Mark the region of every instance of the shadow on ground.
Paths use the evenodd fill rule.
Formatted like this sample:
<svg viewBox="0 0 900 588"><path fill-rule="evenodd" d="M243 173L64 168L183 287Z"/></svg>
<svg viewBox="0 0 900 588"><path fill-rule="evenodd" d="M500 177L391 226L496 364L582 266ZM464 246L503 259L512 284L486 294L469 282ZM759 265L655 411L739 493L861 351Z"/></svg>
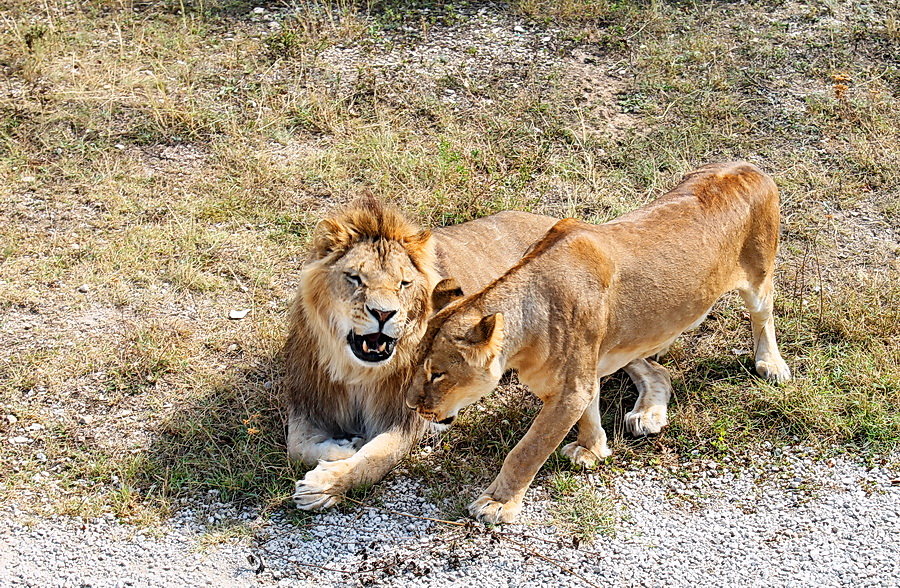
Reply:
<svg viewBox="0 0 900 588"><path fill-rule="evenodd" d="M260 506L272 506L283 501L292 492L293 482L302 471L288 462L284 445L284 420L278 399L277 387L280 377L281 362L277 356L256 357L247 367L235 372L229 380L205 393L162 422L150 447L135 465L133 475L134 485L148 497L164 500L194 495L209 490L218 490L221 499Z"/></svg>

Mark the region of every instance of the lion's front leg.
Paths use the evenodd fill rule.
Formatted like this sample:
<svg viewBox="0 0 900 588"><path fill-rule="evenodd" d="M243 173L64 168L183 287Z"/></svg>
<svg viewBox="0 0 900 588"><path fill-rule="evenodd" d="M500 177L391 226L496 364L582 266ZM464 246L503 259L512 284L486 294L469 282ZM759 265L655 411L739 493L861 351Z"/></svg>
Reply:
<svg viewBox="0 0 900 588"><path fill-rule="evenodd" d="M496 524L512 522L520 512L524 496L534 477L582 414L598 390L595 374L590 377L580 378L571 386L567 385L563 392L545 399L543 407L524 436L507 456L498 476L479 498L469 505L469 511L472 516L485 523Z"/></svg>
<svg viewBox="0 0 900 588"><path fill-rule="evenodd" d="M417 434L399 429L393 429L376 436L364 445L350 457L334 461L321 461L300 480L296 484L293 499L298 508L305 510L317 510L330 507L339 502L343 494L351 488L362 484L379 482L408 453L418 440Z"/></svg>
<svg viewBox="0 0 900 588"><path fill-rule="evenodd" d="M287 434L287 452L290 460L303 463L309 466L315 465L321 461L333 461L346 459L354 455L362 445L364 441L361 437L337 438L312 426L304 417L293 417L288 421Z"/></svg>

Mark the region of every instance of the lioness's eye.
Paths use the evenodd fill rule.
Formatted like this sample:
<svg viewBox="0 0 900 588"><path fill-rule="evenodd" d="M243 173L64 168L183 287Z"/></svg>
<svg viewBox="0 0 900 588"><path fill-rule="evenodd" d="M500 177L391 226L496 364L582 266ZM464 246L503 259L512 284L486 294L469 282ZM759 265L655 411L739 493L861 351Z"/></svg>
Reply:
<svg viewBox="0 0 900 588"><path fill-rule="evenodd" d="M362 286L362 280L358 275L350 273L345 273L345 278L352 284L356 286Z"/></svg>
<svg viewBox="0 0 900 588"><path fill-rule="evenodd" d="M411 283L411 281L407 281L405 280L400 282L400 289L408 287Z"/></svg>
<svg viewBox="0 0 900 588"><path fill-rule="evenodd" d="M429 377L430 383L434 383L445 376L445 373L441 372L432 372Z"/></svg>

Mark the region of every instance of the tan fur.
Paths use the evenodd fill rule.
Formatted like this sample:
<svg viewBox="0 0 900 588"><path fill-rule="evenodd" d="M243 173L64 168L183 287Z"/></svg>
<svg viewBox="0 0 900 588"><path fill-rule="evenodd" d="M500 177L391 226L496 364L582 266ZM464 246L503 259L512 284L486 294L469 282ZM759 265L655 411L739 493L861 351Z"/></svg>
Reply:
<svg viewBox="0 0 900 588"><path fill-rule="evenodd" d="M687 176L675 189L648 205L603 225L591 225L568 218L559 222L508 272L475 295L452 302L432 319L422 344L422 362L409 391L408 404L429 420L451 421L460 409L493 390L505 369L518 369L520 378L543 402L542 409L520 443L509 453L497 478L470 507L471 514L490 524L514 520L533 476L577 421L578 440L562 449L565 455L580 465L591 465L609 453L599 416L597 379L624 367L639 386L640 398L627 417L633 430L657 429L666 423L665 407L670 389L668 374L660 365L642 359L664 351L682 331L697 326L721 294L738 288L750 310L758 374L780 383L791 375L776 346L772 313L772 279L779 232L778 192L772 180L749 163L709 165Z"/></svg>

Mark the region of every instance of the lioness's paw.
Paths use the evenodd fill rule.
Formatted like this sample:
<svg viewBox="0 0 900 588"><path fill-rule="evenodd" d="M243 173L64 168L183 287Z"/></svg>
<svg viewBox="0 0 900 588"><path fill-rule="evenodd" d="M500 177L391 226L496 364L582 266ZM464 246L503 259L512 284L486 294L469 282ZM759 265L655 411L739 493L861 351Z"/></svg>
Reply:
<svg viewBox="0 0 900 588"><path fill-rule="evenodd" d="M306 473L303 479L296 482L293 499L297 507L303 510L318 510L328 508L338 503L344 488L343 478L349 469L349 464L345 461L323 461L315 468Z"/></svg>
<svg viewBox="0 0 900 588"><path fill-rule="evenodd" d="M589 449L578 444L578 442L573 442L564 446L561 451L562 454L576 465L589 469L595 467L600 459L610 456L612 452L605 443L601 446L593 449Z"/></svg>
<svg viewBox="0 0 900 588"><path fill-rule="evenodd" d="M469 512L475 519L488 524L496 524L509 523L513 522L521 510L521 502L510 501L505 503L497 501L489 494L482 494L480 497L470 504L468 508Z"/></svg>
<svg viewBox="0 0 900 588"><path fill-rule="evenodd" d="M667 412L667 407L663 405L655 405L641 410L633 410L625 414L625 422L626 430L635 437L653 434L658 434L664 427L668 425Z"/></svg>
<svg viewBox="0 0 900 588"><path fill-rule="evenodd" d="M771 382L778 384L785 383L791 379L791 372L785 361L780 357L775 357L767 360L762 360L756 361L755 367L758 374L765 379Z"/></svg>

